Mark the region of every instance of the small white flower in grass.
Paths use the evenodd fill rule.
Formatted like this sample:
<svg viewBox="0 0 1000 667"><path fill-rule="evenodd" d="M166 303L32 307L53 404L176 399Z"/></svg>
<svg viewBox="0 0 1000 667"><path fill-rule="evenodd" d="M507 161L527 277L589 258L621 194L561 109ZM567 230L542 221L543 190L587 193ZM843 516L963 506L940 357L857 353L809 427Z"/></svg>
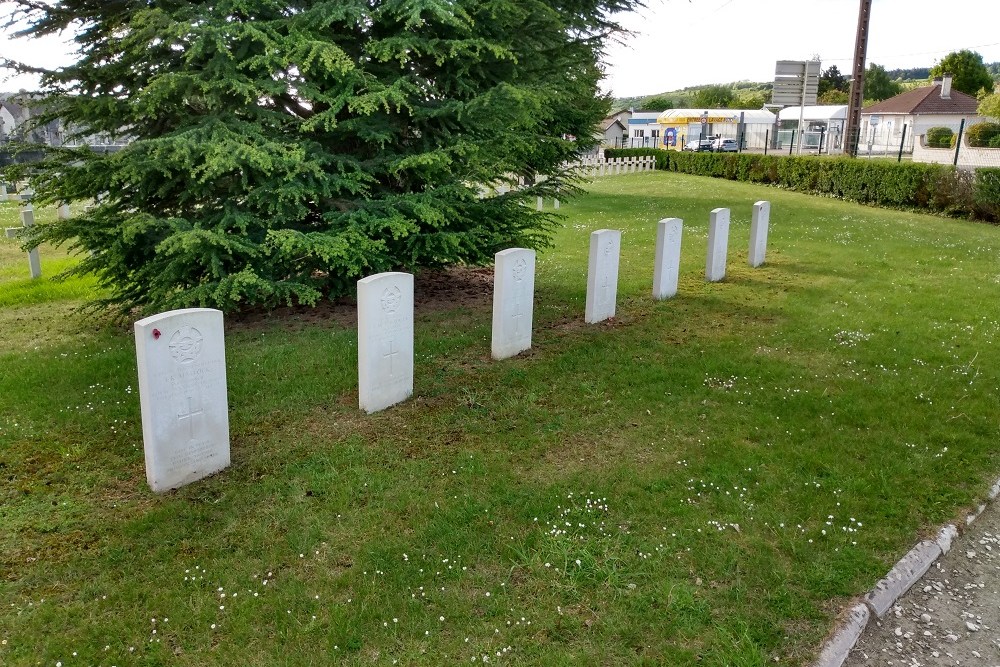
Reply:
<svg viewBox="0 0 1000 667"><path fill-rule="evenodd" d="M445 621L445 617L444 616L440 616L439 619L440 622L444 622Z"/></svg>
<svg viewBox="0 0 1000 667"><path fill-rule="evenodd" d="M216 629L216 624L211 624L211 628L212 630Z"/></svg>

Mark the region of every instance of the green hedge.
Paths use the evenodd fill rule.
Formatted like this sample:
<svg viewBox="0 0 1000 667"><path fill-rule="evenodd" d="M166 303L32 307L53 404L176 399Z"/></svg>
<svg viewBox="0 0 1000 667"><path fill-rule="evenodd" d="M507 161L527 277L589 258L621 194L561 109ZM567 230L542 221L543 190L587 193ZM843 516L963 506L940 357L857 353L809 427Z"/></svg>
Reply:
<svg viewBox="0 0 1000 667"><path fill-rule="evenodd" d="M647 151L637 155L656 154L658 168L681 173L773 185L797 191L826 195L866 204L891 208L916 208L953 216L1000 222L1000 169L958 170L950 166L907 162L855 159L844 157L805 157L743 153L707 153L668 151L653 149L628 149ZM621 151L608 151L610 157L624 157Z"/></svg>
<svg viewBox="0 0 1000 667"><path fill-rule="evenodd" d="M984 122L972 126L966 131L968 145L972 147L989 147L996 138L1000 136L1000 123L990 122Z"/></svg>
<svg viewBox="0 0 1000 667"><path fill-rule="evenodd" d="M932 127L927 130L926 134L927 146L933 148L946 148L953 147L955 138L954 131L947 127Z"/></svg>

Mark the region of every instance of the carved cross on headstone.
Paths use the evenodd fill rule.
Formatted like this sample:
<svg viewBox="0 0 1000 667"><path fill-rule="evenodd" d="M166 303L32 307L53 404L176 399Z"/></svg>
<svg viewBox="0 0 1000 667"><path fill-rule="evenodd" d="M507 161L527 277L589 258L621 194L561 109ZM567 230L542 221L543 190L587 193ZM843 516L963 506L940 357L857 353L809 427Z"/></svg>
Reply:
<svg viewBox="0 0 1000 667"><path fill-rule="evenodd" d="M189 441L194 439L194 418L203 414L203 410L200 405L196 411L192 406L193 398L188 395L186 402L185 412L178 413L177 417L179 422L188 421L189 431Z"/></svg>
<svg viewBox="0 0 1000 667"><path fill-rule="evenodd" d="M390 372L390 377L394 377L394 358L400 354L399 351L395 351L394 348L393 341L389 341L388 345L389 349L389 352L383 355L383 359L388 359Z"/></svg>

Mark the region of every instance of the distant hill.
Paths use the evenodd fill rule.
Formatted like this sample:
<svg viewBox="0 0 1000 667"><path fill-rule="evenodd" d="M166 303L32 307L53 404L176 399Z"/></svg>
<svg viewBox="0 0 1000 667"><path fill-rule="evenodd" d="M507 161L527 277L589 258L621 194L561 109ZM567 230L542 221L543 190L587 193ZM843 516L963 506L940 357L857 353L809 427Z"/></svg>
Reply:
<svg viewBox="0 0 1000 667"><path fill-rule="evenodd" d="M921 80L925 81L929 79L930 75L931 67L926 67L922 68L896 69L886 71L890 79L903 81L912 80Z"/></svg>
<svg viewBox="0 0 1000 667"><path fill-rule="evenodd" d="M721 87L730 89L735 99L764 92L769 100L773 82L736 81L722 84L708 84L691 86L680 89L644 96L613 98L611 113L631 108L638 110L642 109L646 100L657 98L668 100L671 108L688 108L699 105L694 101L699 92Z"/></svg>

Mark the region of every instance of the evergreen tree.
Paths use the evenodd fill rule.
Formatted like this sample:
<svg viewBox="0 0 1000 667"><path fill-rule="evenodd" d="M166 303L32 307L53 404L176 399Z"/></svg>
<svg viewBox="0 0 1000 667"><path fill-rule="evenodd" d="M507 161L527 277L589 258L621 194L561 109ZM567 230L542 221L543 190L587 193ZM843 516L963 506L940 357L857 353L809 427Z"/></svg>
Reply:
<svg viewBox="0 0 1000 667"><path fill-rule="evenodd" d="M34 240L68 244L83 258L73 272L96 274L111 296L101 303L125 311L208 305L230 311L251 304L314 303L325 295L352 293L357 278L380 271L457 263L488 264L497 250L512 246L544 247L554 218L524 204L539 195L574 189L560 165L594 143L593 130L610 103L597 93L602 40L618 29L613 15L637 6L637 0L227 0L215 2L136 0L11 0L10 20L28 21L27 37L75 30L79 61L63 70L43 71L20 63L19 69L42 74L42 96L35 105L39 124L59 119L70 138L101 133L131 140L123 151L103 156L84 148L53 148L32 173L39 202L100 200L98 204L69 221L37 226ZM520 177L535 185L506 195L479 197L483 186Z"/></svg>
<svg viewBox="0 0 1000 667"><path fill-rule="evenodd" d="M823 72L820 78L819 83L818 95L821 96L831 91L849 92L849 82L846 76L840 72L839 68L835 65L832 65Z"/></svg>
<svg viewBox="0 0 1000 667"><path fill-rule="evenodd" d="M990 71L984 63L981 54L970 50L961 50L947 55L931 69L930 79L940 78L945 74L950 73L953 77L952 88L976 97L984 88L988 94L993 90L993 78Z"/></svg>

